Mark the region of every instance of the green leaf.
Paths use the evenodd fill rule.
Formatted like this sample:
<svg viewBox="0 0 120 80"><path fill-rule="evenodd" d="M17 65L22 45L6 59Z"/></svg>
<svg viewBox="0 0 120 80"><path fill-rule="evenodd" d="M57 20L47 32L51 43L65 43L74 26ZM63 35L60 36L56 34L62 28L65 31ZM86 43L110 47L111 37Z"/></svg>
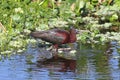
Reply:
<svg viewBox="0 0 120 80"><path fill-rule="evenodd" d="M17 15L12 15L11 18L15 21L21 20L19 19L21 18L20 15L16 14Z"/></svg>
<svg viewBox="0 0 120 80"><path fill-rule="evenodd" d="M111 23L113 21L119 20L118 19L118 15L117 14L113 14L110 18Z"/></svg>

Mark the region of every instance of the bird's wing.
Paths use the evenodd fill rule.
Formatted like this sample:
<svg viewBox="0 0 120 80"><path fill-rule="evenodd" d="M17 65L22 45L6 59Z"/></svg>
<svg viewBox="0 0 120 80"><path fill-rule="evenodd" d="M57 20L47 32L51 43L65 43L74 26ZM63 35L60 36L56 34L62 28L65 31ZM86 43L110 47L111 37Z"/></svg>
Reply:
<svg viewBox="0 0 120 80"><path fill-rule="evenodd" d="M53 30L44 31L40 31L32 32L31 35L32 36L36 38L39 38L45 41L55 44L59 44L64 43L65 40L66 42L67 37L65 36L68 36L69 32L64 30L56 29L51 29Z"/></svg>
<svg viewBox="0 0 120 80"><path fill-rule="evenodd" d="M41 34L41 39L48 42L55 44L60 44L64 41L64 37L60 35L56 34L58 33L53 31L49 31L47 32L42 35Z"/></svg>

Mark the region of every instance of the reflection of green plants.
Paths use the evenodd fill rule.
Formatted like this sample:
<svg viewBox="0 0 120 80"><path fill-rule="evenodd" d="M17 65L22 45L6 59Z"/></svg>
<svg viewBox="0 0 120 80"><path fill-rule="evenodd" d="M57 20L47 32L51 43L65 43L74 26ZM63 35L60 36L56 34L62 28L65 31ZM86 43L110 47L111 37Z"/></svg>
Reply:
<svg viewBox="0 0 120 80"><path fill-rule="evenodd" d="M6 30L6 32L2 32L1 27L0 30L0 38L1 36L0 43L0 50L1 54L10 54L14 52L19 52L23 50L24 52L24 49L26 46L28 42L27 36L30 32L30 30L36 30L34 29L40 30L47 29L55 27L66 27L70 26L68 24L76 25L75 26L76 28L89 31L89 33L84 33L79 35L79 33L77 36L79 41L80 39L82 43L91 42L105 42L115 40L120 42L119 35L116 35L120 33L119 32L120 22L119 24L120 18L120 1L118 0L113 0L115 1L111 4L110 5L108 0L107 1L103 3L102 1L100 6L99 4L98 6L98 0L62 0L64 1L58 0L60 2L58 2L54 0L36 0L38 1L26 0L23 1L19 0L1 0L0 3L0 12L1 16L0 17L0 21L4 26L4 27Z"/></svg>

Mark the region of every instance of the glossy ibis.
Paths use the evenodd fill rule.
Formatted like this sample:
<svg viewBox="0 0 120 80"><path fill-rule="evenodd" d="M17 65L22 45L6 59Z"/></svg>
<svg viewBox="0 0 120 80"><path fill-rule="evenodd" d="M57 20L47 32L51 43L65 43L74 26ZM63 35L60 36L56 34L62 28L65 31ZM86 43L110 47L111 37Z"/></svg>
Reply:
<svg viewBox="0 0 120 80"><path fill-rule="evenodd" d="M58 45L70 43L72 43L76 42L76 29L75 29L72 27L70 27L69 31L60 29L57 28L45 31L39 31L31 32L31 34L30 35L35 38L39 38L45 41L52 43L54 48L56 49L55 57L57 57L57 54L56 54L58 51Z"/></svg>

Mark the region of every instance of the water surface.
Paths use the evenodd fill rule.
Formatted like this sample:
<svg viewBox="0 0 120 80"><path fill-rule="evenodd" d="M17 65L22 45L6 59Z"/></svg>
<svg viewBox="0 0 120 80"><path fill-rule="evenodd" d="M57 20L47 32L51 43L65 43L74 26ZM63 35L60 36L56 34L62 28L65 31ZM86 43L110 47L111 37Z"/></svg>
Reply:
<svg viewBox="0 0 120 80"><path fill-rule="evenodd" d="M70 64L76 62L76 67L75 70L76 71L71 71L70 69L66 71L60 71L62 68L62 62L51 62L44 64L38 63L37 61L39 53L40 52L36 50L38 49L32 48L28 48L28 51L22 54L15 55L13 56L9 59L5 59L5 60L0 62L0 72L1 72L0 76L0 80L120 80L120 46L115 42L111 42L110 44L102 45L92 45L88 44L84 45L78 43L77 52L77 58L74 62L70 62ZM48 55L49 58L52 55ZM74 65L75 65L75 64L71 64ZM31 56L32 54L32 58Z"/></svg>

